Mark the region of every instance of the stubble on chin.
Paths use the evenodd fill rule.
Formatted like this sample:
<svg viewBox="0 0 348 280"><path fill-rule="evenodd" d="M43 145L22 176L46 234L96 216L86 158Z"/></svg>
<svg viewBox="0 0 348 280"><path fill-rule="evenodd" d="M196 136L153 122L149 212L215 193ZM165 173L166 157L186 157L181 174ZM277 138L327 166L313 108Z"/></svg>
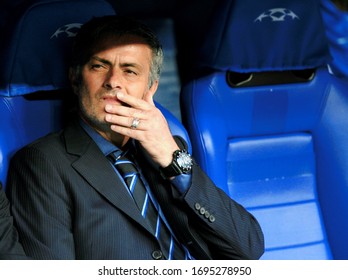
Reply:
<svg viewBox="0 0 348 280"><path fill-rule="evenodd" d="M88 112L87 113L83 106L81 109L80 107L80 114L84 121L88 123L91 126L98 131L105 132L103 133L108 133L112 132L111 128L111 124L102 119L95 114L92 114Z"/></svg>
<svg viewBox="0 0 348 280"><path fill-rule="evenodd" d="M110 129L111 124L107 122L106 121L103 116L100 116L103 114L98 113L98 108L92 104L84 104L82 98L80 98L79 101L79 110L81 118L88 124L92 127L98 131L106 133L108 133L112 132L111 127Z"/></svg>

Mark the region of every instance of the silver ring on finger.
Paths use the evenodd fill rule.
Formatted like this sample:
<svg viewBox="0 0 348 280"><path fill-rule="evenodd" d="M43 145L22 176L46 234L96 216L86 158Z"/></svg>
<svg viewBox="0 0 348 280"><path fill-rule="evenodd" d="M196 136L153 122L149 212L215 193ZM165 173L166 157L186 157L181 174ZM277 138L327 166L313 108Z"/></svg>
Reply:
<svg viewBox="0 0 348 280"><path fill-rule="evenodd" d="M132 129L136 129L138 126L140 122L141 121L137 118L134 118L130 127Z"/></svg>

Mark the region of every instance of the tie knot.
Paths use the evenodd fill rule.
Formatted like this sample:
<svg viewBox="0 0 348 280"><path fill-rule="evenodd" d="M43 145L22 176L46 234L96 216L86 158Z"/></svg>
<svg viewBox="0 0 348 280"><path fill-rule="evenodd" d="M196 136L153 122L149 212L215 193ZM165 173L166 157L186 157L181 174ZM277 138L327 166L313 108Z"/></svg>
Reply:
<svg viewBox="0 0 348 280"><path fill-rule="evenodd" d="M130 150L123 151L119 150L115 150L117 151L112 152L107 155L107 158L114 164L116 164L118 162L127 161L132 162L133 157L132 157L130 152L128 151Z"/></svg>
<svg viewBox="0 0 348 280"><path fill-rule="evenodd" d="M109 154L109 158L112 162L116 168L125 179L133 176L139 174L138 170L133 160L132 159L131 155L128 150L124 152L118 151Z"/></svg>

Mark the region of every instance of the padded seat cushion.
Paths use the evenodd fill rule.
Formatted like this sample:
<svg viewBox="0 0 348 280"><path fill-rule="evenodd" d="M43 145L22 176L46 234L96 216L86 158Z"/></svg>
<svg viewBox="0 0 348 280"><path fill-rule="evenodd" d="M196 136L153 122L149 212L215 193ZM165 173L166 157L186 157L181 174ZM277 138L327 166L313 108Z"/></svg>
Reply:
<svg viewBox="0 0 348 280"><path fill-rule="evenodd" d="M228 187L230 195L254 214L264 229L267 254L263 258L283 258L282 254L288 258L330 259L331 255L317 197L315 156L312 135L308 133L296 133L262 137L238 138L229 141L227 156L227 169Z"/></svg>

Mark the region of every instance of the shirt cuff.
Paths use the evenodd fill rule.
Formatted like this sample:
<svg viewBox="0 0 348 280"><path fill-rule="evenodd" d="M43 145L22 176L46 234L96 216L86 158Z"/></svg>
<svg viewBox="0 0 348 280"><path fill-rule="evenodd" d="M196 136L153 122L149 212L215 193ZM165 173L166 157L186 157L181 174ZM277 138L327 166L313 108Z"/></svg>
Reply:
<svg viewBox="0 0 348 280"><path fill-rule="evenodd" d="M191 174L180 174L182 175L175 176L171 181L171 182L178 191L182 194L186 193L186 192L191 184L191 180L192 176Z"/></svg>

